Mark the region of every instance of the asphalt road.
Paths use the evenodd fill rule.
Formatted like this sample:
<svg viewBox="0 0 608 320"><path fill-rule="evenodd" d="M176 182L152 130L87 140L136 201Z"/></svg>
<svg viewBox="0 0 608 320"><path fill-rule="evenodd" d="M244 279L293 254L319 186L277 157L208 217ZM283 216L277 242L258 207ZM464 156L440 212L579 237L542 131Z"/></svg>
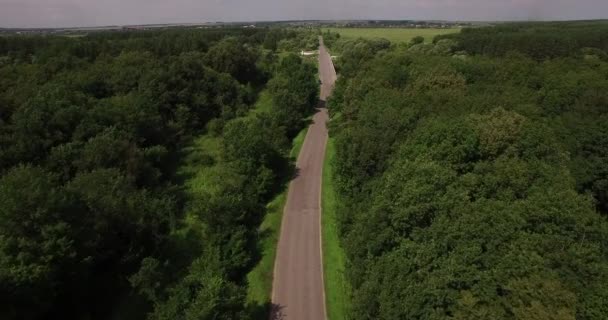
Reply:
<svg viewBox="0 0 608 320"><path fill-rule="evenodd" d="M296 164L298 171L297 177L291 181L283 217L275 264L272 297L272 312L271 319L306 320L326 320L326 314L323 275L321 237L321 194L322 172L327 136L326 124L328 116L324 101L330 94L336 79L336 73L329 54L320 39L319 72L322 83L321 87L319 108L313 118L313 122L309 128Z"/></svg>

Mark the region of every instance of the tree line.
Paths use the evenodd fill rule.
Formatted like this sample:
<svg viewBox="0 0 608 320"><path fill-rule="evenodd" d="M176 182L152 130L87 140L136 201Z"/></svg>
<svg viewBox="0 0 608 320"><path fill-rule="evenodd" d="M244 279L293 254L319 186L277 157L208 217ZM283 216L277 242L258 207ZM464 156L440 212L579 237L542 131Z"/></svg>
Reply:
<svg viewBox="0 0 608 320"><path fill-rule="evenodd" d="M576 55L583 55L590 50L596 54L601 54L605 60L608 49L608 23L604 21L577 21L579 22L515 23L510 23L499 25L489 28L464 28L461 33L438 36L435 40L452 39L458 41L458 50L463 50L471 54L480 54L494 56L503 56L513 51L523 53L538 61L546 59Z"/></svg>
<svg viewBox="0 0 608 320"><path fill-rule="evenodd" d="M0 294L2 319L106 318L116 316L122 302L131 314L118 314L132 318L169 319L228 319L248 317L244 297L244 276L255 258L255 233L266 203L290 170L285 151L295 130L302 127L304 117L315 105L312 98L317 92L314 68L293 55L279 61L275 52L263 48L269 30L215 29L96 33L80 38L51 37L0 37ZM225 183L217 186L222 196L201 195L194 200L184 195L176 171L183 147L205 131L223 136L222 159L226 174ZM270 79L276 112L245 119L258 94ZM195 211L199 229L184 228L185 210ZM306 37L297 32L284 37Z"/></svg>
<svg viewBox="0 0 608 320"><path fill-rule="evenodd" d="M246 279L247 272L253 268L258 258L257 244L258 228L262 220L266 205L284 186L292 176L293 168L288 158L292 138L307 124L304 120L314 110L318 97L318 87L315 66L305 62L297 55L288 55L279 62L267 87L272 98L272 105L269 111L227 121L221 130L221 161L215 168L221 172L221 181L215 181L214 191L208 192L192 200L188 209L200 220L200 224L183 229L178 237L179 241L187 243L185 248L174 249L168 256L180 252L195 252L194 257L184 276L180 277L160 298L155 294L149 298L156 305L149 319L246 319L263 314L269 316L270 305L249 305L245 298L247 286ZM157 291L150 285L156 283L154 275L172 274L172 265L160 272L161 263L154 258L150 258L151 267L144 265L136 277L142 293ZM195 244L195 248L189 248L188 244Z"/></svg>
<svg viewBox="0 0 608 320"><path fill-rule="evenodd" d="M341 240L347 255L347 277L353 289L352 319L602 319L608 316L605 306L608 290L602 285L608 278L608 165L608 63L603 57L607 54L604 22L563 24L519 24L467 30L458 35L437 37L429 50L420 50L421 41L405 46L375 46L368 40L334 44L334 49L347 46L337 59L342 73L328 104L331 115L330 133L336 144L335 182L340 195L339 224ZM568 42L585 30L602 35L589 42L583 36L562 53L561 41L554 41L557 31ZM526 39L531 35L552 55L532 50L527 41L517 42L510 36Z"/></svg>

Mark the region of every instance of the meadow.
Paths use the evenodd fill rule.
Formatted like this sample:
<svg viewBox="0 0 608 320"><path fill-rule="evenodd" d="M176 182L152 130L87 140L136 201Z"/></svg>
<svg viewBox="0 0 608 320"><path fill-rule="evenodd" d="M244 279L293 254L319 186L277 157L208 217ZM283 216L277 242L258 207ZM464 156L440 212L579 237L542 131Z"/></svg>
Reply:
<svg viewBox="0 0 608 320"><path fill-rule="evenodd" d="M425 38L425 42L431 42L435 36L440 35L460 32L460 28L450 28L442 29L430 28L426 29L414 28L328 28L329 32L336 32L345 38L384 38L394 43L399 43L408 42L413 38L417 36L421 36Z"/></svg>

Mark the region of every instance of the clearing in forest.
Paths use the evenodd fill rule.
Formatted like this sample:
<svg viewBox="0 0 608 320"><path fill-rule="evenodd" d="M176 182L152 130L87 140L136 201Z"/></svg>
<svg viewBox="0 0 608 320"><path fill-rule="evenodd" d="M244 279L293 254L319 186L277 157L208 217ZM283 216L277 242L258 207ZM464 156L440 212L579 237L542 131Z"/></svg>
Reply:
<svg viewBox="0 0 608 320"><path fill-rule="evenodd" d="M345 38L384 38L394 43L401 43L408 42L413 38L417 36L421 36L425 38L425 42L431 42L435 36L445 34L460 32L460 28L329 28L330 32L334 32L338 33Z"/></svg>

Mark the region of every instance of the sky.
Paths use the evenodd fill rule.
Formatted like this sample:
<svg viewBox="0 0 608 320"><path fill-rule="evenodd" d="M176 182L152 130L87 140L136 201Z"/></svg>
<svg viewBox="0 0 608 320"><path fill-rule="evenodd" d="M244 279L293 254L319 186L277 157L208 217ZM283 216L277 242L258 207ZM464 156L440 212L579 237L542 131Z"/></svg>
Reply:
<svg viewBox="0 0 608 320"><path fill-rule="evenodd" d="M0 27L61 27L127 25L166 23L190 23L224 21L256 21L326 19L406 19L429 20L474 20L478 21L501 20L563 20L608 18L608 0L0 0Z"/></svg>

